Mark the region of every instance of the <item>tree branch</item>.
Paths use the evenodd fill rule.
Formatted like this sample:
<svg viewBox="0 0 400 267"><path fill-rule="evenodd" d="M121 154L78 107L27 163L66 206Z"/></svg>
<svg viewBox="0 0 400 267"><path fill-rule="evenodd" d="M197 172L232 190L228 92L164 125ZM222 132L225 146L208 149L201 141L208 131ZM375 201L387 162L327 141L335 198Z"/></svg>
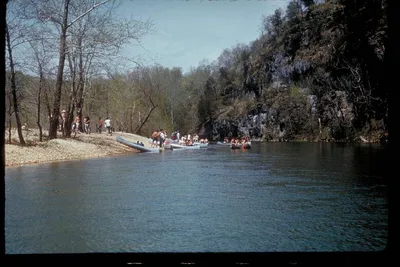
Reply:
<svg viewBox="0 0 400 267"><path fill-rule="evenodd" d="M100 3L95 4L90 8L82 14L80 15L67 25L67 29L68 28L71 26L77 21L89 13L96 8L110 1L111 0L106 0Z"/></svg>

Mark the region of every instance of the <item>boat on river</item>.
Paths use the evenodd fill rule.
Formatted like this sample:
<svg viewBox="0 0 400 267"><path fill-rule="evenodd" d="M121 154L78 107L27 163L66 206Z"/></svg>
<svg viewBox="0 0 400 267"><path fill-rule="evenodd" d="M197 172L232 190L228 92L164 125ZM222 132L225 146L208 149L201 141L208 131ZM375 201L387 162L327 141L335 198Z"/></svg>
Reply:
<svg viewBox="0 0 400 267"><path fill-rule="evenodd" d="M184 142L179 142L178 140L174 140L167 138L164 144L164 147L167 149L193 149L206 148L208 147L208 143L195 142L191 145L185 145Z"/></svg>
<svg viewBox="0 0 400 267"><path fill-rule="evenodd" d="M199 145L201 149L202 148L207 148L208 147L208 143L194 142L193 145Z"/></svg>
<svg viewBox="0 0 400 267"><path fill-rule="evenodd" d="M172 144L168 144L170 145L172 149L200 149L200 145L182 145L174 143L170 143Z"/></svg>
<svg viewBox="0 0 400 267"><path fill-rule="evenodd" d="M233 149L250 149L251 147L251 142L247 142L243 144L238 143L240 144L236 144L234 143L230 144L230 148Z"/></svg>
<svg viewBox="0 0 400 267"><path fill-rule="evenodd" d="M217 144L217 145L224 146L230 147L229 146L232 144L229 142L230 143L218 141Z"/></svg>
<svg viewBox="0 0 400 267"><path fill-rule="evenodd" d="M157 148L153 147L147 147L143 145L132 142L125 139L120 136L116 136L116 141L128 146L135 149L140 151L141 152L159 152L163 151L163 149L158 147Z"/></svg>

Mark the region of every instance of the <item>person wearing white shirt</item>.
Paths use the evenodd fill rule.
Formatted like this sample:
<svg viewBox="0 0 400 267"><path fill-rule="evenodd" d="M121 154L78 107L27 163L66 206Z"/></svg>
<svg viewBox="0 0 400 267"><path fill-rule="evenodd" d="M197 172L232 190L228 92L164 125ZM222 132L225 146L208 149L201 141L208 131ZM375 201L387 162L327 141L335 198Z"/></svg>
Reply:
<svg viewBox="0 0 400 267"><path fill-rule="evenodd" d="M107 130L107 136L108 134L112 135L111 130L111 120L107 117L105 121L104 122L105 126Z"/></svg>
<svg viewBox="0 0 400 267"><path fill-rule="evenodd" d="M160 142L159 146L160 148L164 146L163 145L165 138L165 130L161 129L160 130Z"/></svg>

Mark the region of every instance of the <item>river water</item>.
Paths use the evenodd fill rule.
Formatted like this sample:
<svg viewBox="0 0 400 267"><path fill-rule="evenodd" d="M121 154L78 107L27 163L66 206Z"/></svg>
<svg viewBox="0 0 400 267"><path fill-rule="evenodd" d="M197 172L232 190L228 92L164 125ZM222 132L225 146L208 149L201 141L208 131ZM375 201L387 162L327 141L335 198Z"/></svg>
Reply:
<svg viewBox="0 0 400 267"><path fill-rule="evenodd" d="M385 249L388 236L388 187L385 175L387 152L382 145L360 145L321 143L253 143L251 150L235 150L211 144L208 149L178 151L166 151L162 153L133 153L105 158L5 168L5 235L6 254L113 252L281 252L381 251Z"/></svg>

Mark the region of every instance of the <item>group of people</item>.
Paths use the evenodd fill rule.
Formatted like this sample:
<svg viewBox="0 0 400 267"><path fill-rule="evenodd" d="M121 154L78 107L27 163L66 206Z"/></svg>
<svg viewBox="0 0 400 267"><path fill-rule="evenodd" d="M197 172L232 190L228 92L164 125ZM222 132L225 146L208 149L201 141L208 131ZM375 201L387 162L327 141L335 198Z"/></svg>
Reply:
<svg viewBox="0 0 400 267"><path fill-rule="evenodd" d="M106 116L106 120L104 120L104 126L106 129L106 135L112 135L113 129L111 126L111 121L108 116L107 118ZM98 124L96 124L97 133L101 134L102 132L103 126L103 122L101 117L99 117Z"/></svg>
<svg viewBox="0 0 400 267"><path fill-rule="evenodd" d="M180 135L179 130L177 130L171 133L171 139L174 140L180 140Z"/></svg>
<svg viewBox="0 0 400 267"><path fill-rule="evenodd" d="M165 129L161 129L159 130L154 130L151 137L152 142L151 145L153 147L164 147L165 140L167 136L167 132Z"/></svg>
<svg viewBox="0 0 400 267"><path fill-rule="evenodd" d="M112 131L111 122L110 118L108 116L105 121L104 119L104 124L101 117L99 117L98 124L96 124L96 132L98 133L102 133L103 126L103 124L106 129L106 134L108 135L112 135ZM80 119L79 112L74 119L72 123L72 125L71 132L74 133L74 136L81 133L80 123ZM82 129L83 133L90 134L91 132L90 122L90 118L87 114L83 119L83 125ZM62 132L65 126L66 120L67 118L66 111L62 109L59 121L59 131L61 131Z"/></svg>
<svg viewBox="0 0 400 267"><path fill-rule="evenodd" d="M246 144L249 140L248 141L248 136L245 136L241 138L236 137L235 139L233 136L229 142L229 138L227 137L224 138L224 143L239 144Z"/></svg>
<svg viewBox="0 0 400 267"><path fill-rule="evenodd" d="M206 138L200 138L198 134L191 135L190 133L181 137L179 131L177 130L171 134L171 138L172 140L176 140L180 143L178 144L187 145L192 145L195 143L208 143L208 139Z"/></svg>
<svg viewBox="0 0 400 267"><path fill-rule="evenodd" d="M182 144L187 145L192 145L196 143L199 143L204 144L208 143L208 139L206 138L199 138L199 135L197 134L193 135L189 134L187 135L182 136L182 138L178 141Z"/></svg>
<svg viewBox="0 0 400 267"><path fill-rule="evenodd" d="M80 128L80 118L78 113L74 120L72 124L72 132L74 133L74 137L77 133L79 134L81 133ZM90 117L87 115L86 115L83 120L84 121L83 128L83 132L87 134L90 134L91 131L90 126Z"/></svg>
<svg viewBox="0 0 400 267"><path fill-rule="evenodd" d="M192 145L197 142L202 143L208 143L208 139L207 138L203 139L199 139L199 137L197 134L193 136L190 134L181 137L179 131L179 130L172 132L170 139L182 145ZM154 130L154 131L151 136L150 142L152 147L163 147L165 146L165 142L167 138L167 132L164 128L159 130Z"/></svg>

